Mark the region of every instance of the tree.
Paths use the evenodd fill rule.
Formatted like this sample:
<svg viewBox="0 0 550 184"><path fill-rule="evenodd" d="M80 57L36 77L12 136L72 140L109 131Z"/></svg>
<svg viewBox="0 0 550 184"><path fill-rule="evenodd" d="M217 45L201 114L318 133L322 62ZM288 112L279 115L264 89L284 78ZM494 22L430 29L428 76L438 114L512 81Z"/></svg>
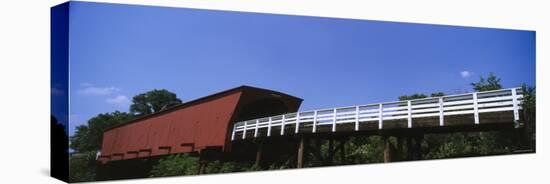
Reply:
<svg viewBox="0 0 550 184"><path fill-rule="evenodd" d="M525 127L524 126L523 136L522 138L524 142L524 146L526 146L526 149L530 149L535 150L536 132L536 94L535 87L529 86L523 83L522 87L523 95L523 102L522 106L523 110L523 114L522 114Z"/></svg>
<svg viewBox="0 0 550 184"><path fill-rule="evenodd" d="M471 83L471 86L472 84L474 90L479 92L481 91L485 91L502 89L502 87L500 83L501 79L496 77L492 72L491 72L487 78L486 80L483 76L480 76L480 81L475 83Z"/></svg>
<svg viewBox="0 0 550 184"><path fill-rule="evenodd" d="M82 153L92 151L98 151L101 147L103 135L103 131L107 128L115 126L130 120L134 117L130 114L125 112L114 111L116 112L99 114L89 120L86 125L80 125L76 127L76 131L74 135L70 137L70 148L74 150L78 153Z"/></svg>
<svg viewBox="0 0 550 184"><path fill-rule="evenodd" d="M94 181L96 173L97 163L95 160L95 152L86 152L84 153L80 153L74 154L69 157L69 182L83 182Z"/></svg>
<svg viewBox="0 0 550 184"><path fill-rule="evenodd" d="M513 132L500 132L479 132L479 147L483 150L489 150L485 153L483 152L479 154L492 154L509 153L518 148L517 140L512 139L515 133ZM474 90L478 92L485 91L502 89L502 85L500 83L501 79L496 76L491 72L486 80L483 76L480 76L479 82L471 83Z"/></svg>
<svg viewBox="0 0 550 184"><path fill-rule="evenodd" d="M51 175L59 179L66 180L68 177L68 173L66 172L68 169L68 162L67 157L69 156L68 149L68 138L66 130L65 132L66 126L58 122L56 118L51 114L51 123L50 121L51 133L50 138L52 143L50 148L51 150L50 162L51 168Z"/></svg>
<svg viewBox="0 0 550 184"><path fill-rule="evenodd" d="M166 108L174 106L182 103L182 101L177 98L176 94L164 89L159 90L155 89L145 93L139 94L133 97L131 106L130 107L130 113L134 115L139 116L155 113L160 111Z"/></svg>
<svg viewBox="0 0 550 184"><path fill-rule="evenodd" d="M416 99L427 98L428 96L422 93L415 93L411 95L406 95L400 96L397 98L401 101L412 100ZM437 97L444 96L446 95L442 92L433 92L435 93L431 93L430 97Z"/></svg>
<svg viewBox="0 0 550 184"><path fill-rule="evenodd" d="M431 93L431 97L439 97L444 96L446 95L442 92L434 92L436 93Z"/></svg>
<svg viewBox="0 0 550 184"><path fill-rule="evenodd" d="M406 95L400 96L397 98L401 101L416 99L422 98L426 98L427 96L424 94L420 93L416 93L412 95Z"/></svg>

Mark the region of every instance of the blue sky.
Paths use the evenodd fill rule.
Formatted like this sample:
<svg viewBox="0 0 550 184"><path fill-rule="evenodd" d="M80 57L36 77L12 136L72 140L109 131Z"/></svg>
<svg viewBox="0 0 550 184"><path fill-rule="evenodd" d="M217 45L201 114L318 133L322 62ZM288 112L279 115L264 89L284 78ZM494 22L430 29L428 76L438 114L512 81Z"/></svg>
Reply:
<svg viewBox="0 0 550 184"><path fill-rule="evenodd" d="M437 92L454 93L472 91L469 83L479 80L479 76L493 72L502 79L503 87L514 87L524 83L535 85L535 31L525 31L386 22L312 17L171 8L72 2L70 11L70 76L71 124L68 130L72 136L75 126L82 124L97 114L116 110L127 111L133 96L150 90L163 88L176 93L181 100L187 101L241 85L248 85L275 90L303 98L301 110L391 101L404 94Z"/></svg>

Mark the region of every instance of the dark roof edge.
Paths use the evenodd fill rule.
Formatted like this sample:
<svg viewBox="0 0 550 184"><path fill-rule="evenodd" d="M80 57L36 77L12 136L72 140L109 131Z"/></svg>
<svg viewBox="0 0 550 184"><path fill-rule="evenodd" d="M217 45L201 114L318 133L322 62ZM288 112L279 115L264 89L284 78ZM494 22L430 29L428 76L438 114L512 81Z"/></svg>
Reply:
<svg viewBox="0 0 550 184"><path fill-rule="evenodd" d="M226 90L219 92L206 96L205 96L189 101L183 103L158 112L146 115L140 116L115 126L109 127L104 130L104 132L136 122L142 120L148 119L154 117L174 111L183 108L187 107L198 102L206 100L223 95L231 93L236 91L248 89L252 89L265 91L297 99L301 101L303 101L303 99L290 95L280 92L267 89L260 88L244 85Z"/></svg>

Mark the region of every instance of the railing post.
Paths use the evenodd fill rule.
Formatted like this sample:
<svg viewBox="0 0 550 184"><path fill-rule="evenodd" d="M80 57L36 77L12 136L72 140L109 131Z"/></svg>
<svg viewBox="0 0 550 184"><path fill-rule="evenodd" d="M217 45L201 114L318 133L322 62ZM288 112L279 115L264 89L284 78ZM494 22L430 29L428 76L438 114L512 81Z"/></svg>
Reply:
<svg viewBox="0 0 550 184"><path fill-rule="evenodd" d="M246 137L247 122L246 120L244 123L243 132L242 139L245 139Z"/></svg>
<svg viewBox="0 0 550 184"><path fill-rule="evenodd" d="M285 121L285 116L283 113L281 123L281 130L280 134L283 135L284 135Z"/></svg>
<svg viewBox="0 0 550 184"><path fill-rule="evenodd" d="M408 109L408 128L412 128L412 112L411 101L409 101L411 100L407 101Z"/></svg>
<svg viewBox="0 0 550 184"><path fill-rule="evenodd" d="M439 121L440 126L444 126L444 118L443 103L443 97L439 97L439 119L440 123Z"/></svg>
<svg viewBox="0 0 550 184"><path fill-rule="evenodd" d="M315 110L314 113L313 120L313 124L312 133L315 133L316 131L317 121L316 123L317 119L317 110Z"/></svg>
<svg viewBox="0 0 550 184"><path fill-rule="evenodd" d="M272 122L272 117L269 117L268 120L268 127L267 136L270 136L271 132Z"/></svg>
<svg viewBox="0 0 550 184"><path fill-rule="evenodd" d="M232 142L235 138L236 130L236 125L239 123L235 123L233 127L231 138Z"/></svg>
<svg viewBox="0 0 550 184"><path fill-rule="evenodd" d="M518 106L517 93L516 88L512 88L512 95L513 109L514 117L514 121L519 121L519 113Z"/></svg>
<svg viewBox="0 0 550 184"><path fill-rule="evenodd" d="M295 132L296 134L299 132L300 120L300 116L299 118L300 113L298 111L296 114Z"/></svg>
<svg viewBox="0 0 550 184"><path fill-rule="evenodd" d="M379 129L382 129L383 127L383 104L379 104Z"/></svg>
<svg viewBox="0 0 550 184"><path fill-rule="evenodd" d="M335 132L336 130L336 109L337 108L333 109L333 117L332 128L332 132Z"/></svg>
<svg viewBox="0 0 550 184"><path fill-rule="evenodd" d="M475 124L479 124L479 118L478 105L477 92L473 93L473 98L474 114L474 118Z"/></svg>
<svg viewBox="0 0 550 184"><path fill-rule="evenodd" d="M358 131L359 129L359 108L360 110L359 106L356 106L355 121L355 131Z"/></svg>
<svg viewBox="0 0 550 184"><path fill-rule="evenodd" d="M256 121L255 129L254 136L255 137L257 137L258 132L259 120L258 118Z"/></svg>

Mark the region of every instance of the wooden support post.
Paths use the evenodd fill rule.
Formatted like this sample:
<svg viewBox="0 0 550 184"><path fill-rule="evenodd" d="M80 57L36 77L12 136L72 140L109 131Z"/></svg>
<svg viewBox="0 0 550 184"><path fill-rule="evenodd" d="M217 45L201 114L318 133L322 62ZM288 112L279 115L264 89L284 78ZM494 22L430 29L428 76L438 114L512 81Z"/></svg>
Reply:
<svg viewBox="0 0 550 184"><path fill-rule="evenodd" d="M297 168L303 168L304 164L304 148L305 148L304 144L305 138L304 136L300 136L300 138L298 146L297 164Z"/></svg>
<svg viewBox="0 0 550 184"><path fill-rule="evenodd" d="M295 122L296 120L295 129L295 133L297 134L299 133L300 119L300 114L298 111L296 114L295 120L296 118Z"/></svg>
<svg viewBox="0 0 550 184"><path fill-rule="evenodd" d="M204 174L204 169L205 165L204 161L200 160L198 161L197 174L199 175Z"/></svg>
<svg viewBox="0 0 550 184"><path fill-rule="evenodd" d="M439 97L439 116L440 126L444 126L444 108L443 101L444 103L443 97Z"/></svg>
<svg viewBox="0 0 550 184"><path fill-rule="evenodd" d="M384 162L386 163L391 162L392 158L391 157L391 144L388 136L383 136L384 148Z"/></svg>
<svg viewBox="0 0 550 184"><path fill-rule="evenodd" d="M476 125L479 124L479 117L478 102L477 93L473 93L473 102L474 118L474 122Z"/></svg>
<svg viewBox="0 0 550 184"><path fill-rule="evenodd" d="M407 109L408 113L407 114L408 124L408 128L412 128L412 107L410 99L408 102L407 100Z"/></svg>
<svg viewBox="0 0 550 184"><path fill-rule="evenodd" d="M335 153L334 144L334 140L331 136L331 138L329 138L328 157L326 161L327 166L328 165L332 165L333 161L334 153Z"/></svg>
<svg viewBox="0 0 550 184"><path fill-rule="evenodd" d="M407 155L407 160L412 160L413 158L413 148L412 137L408 136L406 138Z"/></svg>
<svg viewBox="0 0 550 184"><path fill-rule="evenodd" d="M417 135L419 136L415 136L415 146L414 150L415 156L414 156L416 160L421 160L422 158L422 151L421 146L423 139L423 135Z"/></svg>
<svg viewBox="0 0 550 184"><path fill-rule="evenodd" d="M205 174L206 166L207 168L208 162L206 161L204 161L203 165L201 169L202 169L200 172L200 174Z"/></svg>
<svg viewBox="0 0 550 184"><path fill-rule="evenodd" d="M360 110L359 106L356 106L355 119L355 131L358 131L359 129L359 110Z"/></svg>
<svg viewBox="0 0 550 184"><path fill-rule="evenodd" d="M202 170L202 162L201 157L199 152L199 160L197 162L198 165L196 173L198 174L196 175L200 175Z"/></svg>
<svg viewBox="0 0 550 184"><path fill-rule="evenodd" d="M516 88L513 88L511 92L512 92L512 101L513 105L514 121L515 128L519 128L520 127L519 116L519 109L517 97L517 93Z"/></svg>
<svg viewBox="0 0 550 184"><path fill-rule="evenodd" d="M261 164L261 160L263 149L263 141L260 141L258 144L258 146L256 156L255 165L258 166Z"/></svg>
<svg viewBox="0 0 550 184"><path fill-rule="evenodd" d="M379 104L378 118L379 120L379 127L377 128L382 129L383 127L383 104Z"/></svg>

